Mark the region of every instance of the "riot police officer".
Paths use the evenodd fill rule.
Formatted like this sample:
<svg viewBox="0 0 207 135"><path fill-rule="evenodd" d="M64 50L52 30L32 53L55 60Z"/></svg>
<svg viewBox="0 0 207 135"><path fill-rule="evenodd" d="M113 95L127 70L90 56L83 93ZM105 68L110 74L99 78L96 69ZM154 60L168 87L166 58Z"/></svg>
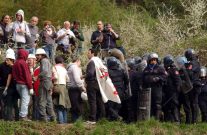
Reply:
<svg viewBox="0 0 207 135"><path fill-rule="evenodd" d="M201 89L201 83L199 79L200 73L200 64L198 60L197 56L194 50L192 49L187 49L185 52L185 56L189 62L186 66L187 71L189 75L191 81L193 85L193 89L189 92L189 96L191 109L192 114L191 123L196 123L197 121L198 113L199 109L198 102L198 97L200 93Z"/></svg>
<svg viewBox="0 0 207 135"><path fill-rule="evenodd" d="M126 121L128 120L128 108L126 100L128 98L127 91L128 84L129 82L126 72L121 68L120 67L119 62L120 64L119 60L114 57L110 57L109 59L108 57L107 64L109 76L111 79L117 91L122 103L121 106L121 107L117 104L113 102L109 102L107 106L108 114L109 119L111 120L115 120L120 119L120 116L124 118L122 119Z"/></svg>
<svg viewBox="0 0 207 135"><path fill-rule="evenodd" d="M201 84L202 85L201 88L201 92L198 99L199 99L198 103L199 102L200 111L201 109L202 122L207 122L207 79L206 75L207 75L206 67L201 67L201 72L200 76Z"/></svg>
<svg viewBox="0 0 207 135"><path fill-rule="evenodd" d="M150 53L148 57L148 63L146 68L144 69L143 74L143 87L146 88L151 88L151 115L155 117L155 118L159 120L161 116L162 110L162 105L161 107L162 101L162 89L163 85L166 80L167 76L167 72L165 70L163 66L158 65L158 55L155 53Z"/></svg>
<svg viewBox="0 0 207 135"><path fill-rule="evenodd" d="M163 87L163 105L164 119L165 121L169 121L173 122L180 123L179 114L179 108L178 110L179 104L178 97L181 84L181 80L180 77L179 72L174 63L174 58L170 55L166 55L163 60L165 69L167 71L168 75L166 84Z"/></svg>
<svg viewBox="0 0 207 135"><path fill-rule="evenodd" d="M138 103L137 105L138 101L138 92L140 89L141 82L140 84L141 80L142 82L141 78L141 75L139 74L138 73L135 69L136 67L136 63L135 59L131 58L130 58L126 60L126 62L128 66L129 79L131 88L132 95L129 100L129 121L132 122L133 122L137 121L137 117Z"/></svg>
<svg viewBox="0 0 207 135"><path fill-rule="evenodd" d="M176 60L177 67L178 67L181 80L181 86L179 96L179 109L180 111L182 104L183 106L183 108L186 116L186 120L185 123L190 124L191 110L190 108L189 95L188 93L192 90L193 87L189 76L185 66L187 64L187 60L186 57L177 57Z"/></svg>

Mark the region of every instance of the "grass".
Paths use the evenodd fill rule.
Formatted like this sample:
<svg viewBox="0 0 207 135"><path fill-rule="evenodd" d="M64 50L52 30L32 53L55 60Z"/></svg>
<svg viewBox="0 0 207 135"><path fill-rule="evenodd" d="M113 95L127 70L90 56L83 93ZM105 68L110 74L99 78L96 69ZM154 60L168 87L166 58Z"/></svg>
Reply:
<svg viewBox="0 0 207 135"><path fill-rule="evenodd" d="M95 125L88 125L81 121L77 121L76 123L72 124L63 125L52 123L30 122L10 122L0 121L0 134L3 135L14 135L12 134L19 135L53 135L66 135L64 134L71 135L139 135L141 134L148 135L198 135L207 134L207 124L205 123L201 123L194 125L186 125L184 124L178 125L170 123L161 123L153 119L150 119L152 120L141 122L139 122L131 124L126 124L122 122L116 121L118 122L110 122L106 120L102 120L100 121Z"/></svg>

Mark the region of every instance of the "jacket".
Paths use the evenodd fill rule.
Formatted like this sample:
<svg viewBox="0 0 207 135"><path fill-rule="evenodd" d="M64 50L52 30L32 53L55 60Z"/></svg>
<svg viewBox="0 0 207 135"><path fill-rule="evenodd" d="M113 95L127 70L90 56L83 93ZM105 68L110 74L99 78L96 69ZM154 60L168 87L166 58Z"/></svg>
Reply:
<svg viewBox="0 0 207 135"><path fill-rule="evenodd" d="M32 77L28 66L26 62L28 56L28 52L27 51L23 49L19 49L18 52L18 56L16 62L14 64L12 71L13 78L15 79L18 84L22 84L27 85L28 89L32 89Z"/></svg>

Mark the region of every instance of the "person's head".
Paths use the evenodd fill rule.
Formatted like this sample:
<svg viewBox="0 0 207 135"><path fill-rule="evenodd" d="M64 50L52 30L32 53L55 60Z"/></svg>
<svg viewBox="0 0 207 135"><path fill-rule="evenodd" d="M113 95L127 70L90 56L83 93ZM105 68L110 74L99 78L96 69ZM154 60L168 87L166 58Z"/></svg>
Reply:
<svg viewBox="0 0 207 135"><path fill-rule="evenodd" d="M36 58L34 54L29 54L27 59L27 63L29 67L34 67L36 63Z"/></svg>
<svg viewBox="0 0 207 135"><path fill-rule="evenodd" d="M187 58L183 56L179 56L175 59L177 60L175 61L177 66L179 69L184 68L185 68L185 66L187 63Z"/></svg>
<svg viewBox="0 0 207 135"><path fill-rule="evenodd" d="M152 65L154 65L158 63L158 55L155 53L151 53L150 55L149 53L148 59L148 63Z"/></svg>
<svg viewBox="0 0 207 135"><path fill-rule="evenodd" d="M75 57L72 58L72 63L74 63L79 67L81 65L81 61L80 58L75 56Z"/></svg>
<svg viewBox="0 0 207 135"><path fill-rule="evenodd" d="M103 29L103 22L102 21L98 21L97 24L97 29L100 31L104 30Z"/></svg>
<svg viewBox="0 0 207 135"><path fill-rule="evenodd" d="M190 61L195 58L196 58L196 53L194 49L188 48L185 52L184 54L188 61Z"/></svg>
<svg viewBox="0 0 207 135"><path fill-rule="evenodd" d="M20 10L17 11L16 16L15 16L17 21L22 22L24 19L24 11L20 9Z"/></svg>
<svg viewBox="0 0 207 135"><path fill-rule="evenodd" d="M7 55L6 53L6 57L5 61L6 65L11 66L13 66L15 59L15 54L12 53L8 53Z"/></svg>
<svg viewBox="0 0 207 135"><path fill-rule="evenodd" d="M36 50L36 54L35 55L38 63L39 62L44 58L47 58L47 55L44 49L40 48Z"/></svg>
<svg viewBox="0 0 207 135"><path fill-rule="evenodd" d="M74 21L73 24L73 28L75 29L79 29L80 23L79 21Z"/></svg>
<svg viewBox="0 0 207 135"><path fill-rule="evenodd" d="M97 56L96 50L94 49L89 49L88 52L87 57L88 55L88 59L90 59L95 56Z"/></svg>
<svg viewBox="0 0 207 135"><path fill-rule="evenodd" d="M30 23L32 26L36 26L38 23L38 17L34 16L30 19Z"/></svg>
<svg viewBox="0 0 207 135"><path fill-rule="evenodd" d="M50 22L52 21L47 20L46 21L45 20L43 24L44 28L48 29L46 28L49 28L52 23Z"/></svg>
<svg viewBox="0 0 207 135"><path fill-rule="evenodd" d="M62 56L57 56L55 59L55 63L58 64L63 64L64 62L64 60Z"/></svg>
<svg viewBox="0 0 207 135"><path fill-rule="evenodd" d="M5 24L9 24L10 22L10 16L8 15L3 15L1 19L1 23L2 22Z"/></svg>
<svg viewBox="0 0 207 135"><path fill-rule="evenodd" d="M112 30L112 25L108 23L106 24L105 25L105 29L106 31L110 31L111 28Z"/></svg>
<svg viewBox="0 0 207 135"><path fill-rule="evenodd" d="M65 21L64 23L64 27L66 30L70 29L70 22L69 21Z"/></svg>

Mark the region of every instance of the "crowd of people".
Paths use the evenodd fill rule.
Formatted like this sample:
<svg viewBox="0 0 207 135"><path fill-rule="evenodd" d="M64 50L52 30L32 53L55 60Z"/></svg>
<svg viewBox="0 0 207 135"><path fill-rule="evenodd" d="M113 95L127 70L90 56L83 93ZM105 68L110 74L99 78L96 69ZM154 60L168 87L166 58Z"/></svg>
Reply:
<svg viewBox="0 0 207 135"><path fill-rule="evenodd" d="M112 25L108 23L104 25L102 21L97 21L97 30L92 33L91 40L92 47L88 50L87 56L89 60L86 67L86 71L82 71L80 54L83 52L83 46L84 36L80 28L80 22L74 21L71 27L70 21L65 21L62 28L57 31L50 21L44 21L43 30L39 30L37 26L39 17L33 16L28 24L24 19L24 14L23 10L18 10L15 15L15 20L13 23L9 15L4 15L1 20L0 25L0 38L1 48L8 48L4 55L5 59L0 65L0 118L9 121L15 120L32 121L30 120L51 121L56 121L61 124L63 124L83 118L84 112L89 111L87 122L89 124L94 124L102 118L106 118L111 121L117 120L121 120L127 123L134 122L145 119L148 114L158 120L174 122L178 124L182 123L181 116L181 109L184 108L186 124L197 123L200 109L203 123L207 121L207 87L206 68L200 65L198 56L193 49L187 49L183 56L174 57L170 55L165 56L162 61L157 53L146 53L144 56L125 59L125 52L123 48L118 48L116 42L121 37L113 30ZM67 57L71 58L70 63L64 63ZM65 56L55 54L60 50ZM88 109L84 105L85 101L88 105ZM71 121L67 120L70 113ZM146 91L150 92L143 95ZM40 42L41 46L37 46Z"/></svg>

